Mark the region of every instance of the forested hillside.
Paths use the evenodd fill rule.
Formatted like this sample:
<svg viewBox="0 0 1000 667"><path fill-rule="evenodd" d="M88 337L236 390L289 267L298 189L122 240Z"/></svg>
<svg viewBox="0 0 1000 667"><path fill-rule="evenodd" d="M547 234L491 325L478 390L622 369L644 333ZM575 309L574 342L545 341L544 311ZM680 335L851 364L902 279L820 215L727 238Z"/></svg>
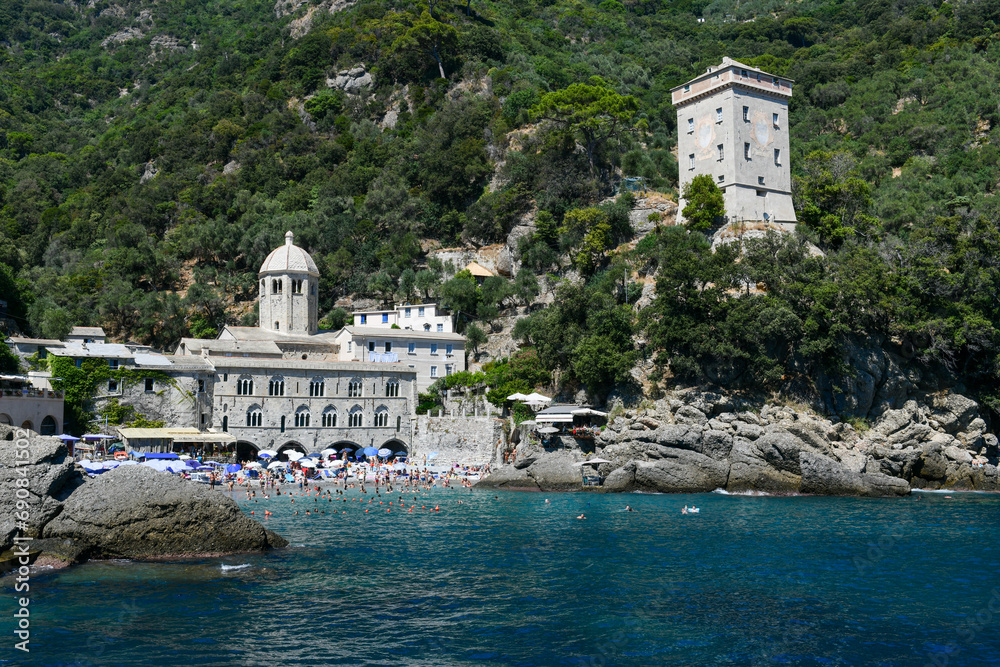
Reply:
<svg viewBox="0 0 1000 667"><path fill-rule="evenodd" d="M339 326L338 298L437 298L460 313L460 324L488 328L502 310L537 294L536 276L570 277L552 306L524 319L515 332L547 369L599 392L622 380L639 357L656 358L663 377L778 389L804 374L850 374L841 352L860 337L896 345L915 365L967 384L986 400L994 395L1000 356L1000 150L1000 0L955 3L917 0L781 1L465 1L459 2L190 0L3 1L0 8L0 295L22 332L56 338L74 324L103 325L111 336L168 347L183 335L211 336L226 322L254 323L255 270L288 228L320 264L323 324ZM712 254L702 234L664 226L630 249L629 197L607 204L622 176L642 176L647 187L671 194L676 187L676 119L668 91L726 56L796 80L790 110L792 165L801 234ZM525 214L536 230L517 245L525 274L479 287L467 276L451 277L425 255L430 248L502 242ZM656 300L639 312L635 307L637 269L657 277ZM807 252L806 240L824 250L825 258ZM762 289L736 297L752 281Z"/></svg>

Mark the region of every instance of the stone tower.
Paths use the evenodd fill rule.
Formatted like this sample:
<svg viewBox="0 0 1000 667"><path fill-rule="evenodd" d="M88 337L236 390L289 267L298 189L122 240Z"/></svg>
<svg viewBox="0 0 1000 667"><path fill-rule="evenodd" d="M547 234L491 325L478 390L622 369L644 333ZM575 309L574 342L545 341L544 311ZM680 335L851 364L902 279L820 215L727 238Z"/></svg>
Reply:
<svg viewBox="0 0 1000 667"><path fill-rule="evenodd" d="M259 270L259 327L265 330L285 334L307 335L316 333L318 329L318 305L317 294L319 273L316 264L307 252L293 243L293 233L289 230L285 236L285 244L270 253Z"/></svg>
<svg viewBox="0 0 1000 667"><path fill-rule="evenodd" d="M792 93L792 81L769 74L726 57L718 67L711 67L703 74L672 90L672 102L677 109L678 127L678 161L681 191L697 175L710 174L724 195L728 223L764 221L777 224L790 229L796 221L790 189L788 103ZM687 204L681 199L679 211Z"/></svg>

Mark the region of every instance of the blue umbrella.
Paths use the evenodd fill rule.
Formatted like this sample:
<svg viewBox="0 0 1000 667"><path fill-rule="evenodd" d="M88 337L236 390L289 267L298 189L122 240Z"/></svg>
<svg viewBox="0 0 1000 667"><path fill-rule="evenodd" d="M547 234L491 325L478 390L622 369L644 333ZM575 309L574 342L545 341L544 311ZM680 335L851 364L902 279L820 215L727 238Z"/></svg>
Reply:
<svg viewBox="0 0 1000 667"><path fill-rule="evenodd" d="M408 456L407 452L403 451L401 451L395 453L395 456L400 456L404 457Z"/></svg>
<svg viewBox="0 0 1000 667"><path fill-rule="evenodd" d="M318 459L323 457L320 453L311 453L307 455L307 458L313 458Z"/></svg>
<svg viewBox="0 0 1000 667"><path fill-rule="evenodd" d="M241 466L237 464L230 464L226 466L225 470L227 473L231 473L236 472L242 469L242 466Z"/></svg>
<svg viewBox="0 0 1000 667"><path fill-rule="evenodd" d="M339 453L352 452L354 451L354 449L350 447L346 447L339 450Z"/></svg>
<svg viewBox="0 0 1000 667"><path fill-rule="evenodd" d="M260 458L268 459L273 457L272 456L272 455L265 453L261 453L257 456Z"/></svg>
<svg viewBox="0 0 1000 667"><path fill-rule="evenodd" d="M367 456L377 456L378 452L377 448L371 447L368 447L364 448L363 453Z"/></svg>

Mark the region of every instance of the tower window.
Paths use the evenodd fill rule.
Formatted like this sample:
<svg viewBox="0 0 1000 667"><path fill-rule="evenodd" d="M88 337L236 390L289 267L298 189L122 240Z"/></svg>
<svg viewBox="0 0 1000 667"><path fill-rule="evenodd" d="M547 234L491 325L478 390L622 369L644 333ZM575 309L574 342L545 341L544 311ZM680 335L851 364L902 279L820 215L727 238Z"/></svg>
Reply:
<svg viewBox="0 0 1000 667"><path fill-rule="evenodd" d="M280 323L279 321L275 321L274 324L274 329L275 331L279 331L280 329Z"/></svg>
<svg viewBox="0 0 1000 667"><path fill-rule="evenodd" d="M691 91L691 87L690 84L685 84L684 87L684 91L685 93L689 93Z"/></svg>
<svg viewBox="0 0 1000 667"><path fill-rule="evenodd" d="M336 410L332 408L328 408L322 415L322 427L336 427L337 423L337 415Z"/></svg>
<svg viewBox="0 0 1000 667"><path fill-rule="evenodd" d="M386 385L386 397L399 397L399 382L395 380L390 380Z"/></svg>
<svg viewBox="0 0 1000 667"><path fill-rule="evenodd" d="M724 182L725 176L720 174L717 178L718 182Z"/></svg>
<svg viewBox="0 0 1000 667"><path fill-rule="evenodd" d="M270 380L268 390L268 394L271 396L284 396L284 383L283 379L279 377L275 377Z"/></svg>
<svg viewBox="0 0 1000 667"><path fill-rule="evenodd" d="M363 414L360 408L357 408L349 414L349 427L362 427L362 416Z"/></svg>
<svg viewBox="0 0 1000 667"><path fill-rule="evenodd" d="M756 196L759 197L766 197L766 192L765 190L757 189L756 192Z"/></svg>
<svg viewBox="0 0 1000 667"><path fill-rule="evenodd" d="M750 154L750 143L745 141L744 146L744 156L745 160L749 160L751 159Z"/></svg>
<svg viewBox="0 0 1000 667"><path fill-rule="evenodd" d="M765 179L763 176L759 176L758 179L758 184L760 185L764 185L765 183Z"/></svg>
<svg viewBox="0 0 1000 667"><path fill-rule="evenodd" d="M720 145L717 145L718 156L718 160L720 161L724 160L724 145L722 144L718 144Z"/></svg>
<svg viewBox="0 0 1000 667"><path fill-rule="evenodd" d="M309 427L311 419L308 410L301 410L294 415L294 423L297 428Z"/></svg>
<svg viewBox="0 0 1000 667"><path fill-rule="evenodd" d="M262 411L258 408L251 408L247 413L247 427L260 427L262 424ZM228 425L227 421L223 422L227 427Z"/></svg>
<svg viewBox="0 0 1000 667"><path fill-rule="evenodd" d="M694 119L689 117L688 122L688 132L689 134L693 134L694 130Z"/></svg>
<svg viewBox="0 0 1000 667"><path fill-rule="evenodd" d="M745 122L749 122L749 107L747 106L743 106L743 121Z"/></svg>
<svg viewBox="0 0 1000 667"><path fill-rule="evenodd" d="M348 385L348 397L362 397L362 382L359 380L352 380Z"/></svg>
<svg viewBox="0 0 1000 667"><path fill-rule="evenodd" d="M144 383L144 387L145 391L150 392L154 390L154 382L153 378L145 378Z"/></svg>
<svg viewBox="0 0 1000 667"><path fill-rule="evenodd" d="M689 170L694 170L695 166L695 155L693 154L689 154Z"/></svg>
<svg viewBox="0 0 1000 667"><path fill-rule="evenodd" d="M775 165L780 166L781 162L780 161L780 149L774 149L774 161Z"/></svg>
<svg viewBox="0 0 1000 667"><path fill-rule="evenodd" d="M717 123L722 123L723 121L723 109L721 108L717 108L716 113Z"/></svg>
<svg viewBox="0 0 1000 667"><path fill-rule="evenodd" d="M773 126L776 128L780 127L779 126L779 116L776 112L772 114L773 122Z"/></svg>
<svg viewBox="0 0 1000 667"><path fill-rule="evenodd" d="M237 380L237 395L252 395L254 391L253 380L247 377L244 377Z"/></svg>
<svg viewBox="0 0 1000 667"><path fill-rule="evenodd" d="M325 381L321 378L314 378L310 383L310 390L309 395L312 397L320 397L324 396L325 390Z"/></svg>

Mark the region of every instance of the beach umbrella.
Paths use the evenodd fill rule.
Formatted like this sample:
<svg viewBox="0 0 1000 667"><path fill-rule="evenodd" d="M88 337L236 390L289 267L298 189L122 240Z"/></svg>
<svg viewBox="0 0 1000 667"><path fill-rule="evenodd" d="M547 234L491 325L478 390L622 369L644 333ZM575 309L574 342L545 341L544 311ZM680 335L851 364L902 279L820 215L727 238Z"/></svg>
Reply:
<svg viewBox="0 0 1000 667"><path fill-rule="evenodd" d="M191 458L191 457L187 455L181 455L180 454L179 459L184 461L192 459Z"/></svg>
<svg viewBox="0 0 1000 667"><path fill-rule="evenodd" d="M392 455L392 450L388 448L382 448L377 451L379 456L384 458Z"/></svg>
<svg viewBox="0 0 1000 667"><path fill-rule="evenodd" d="M404 451L400 451L395 453L395 456L406 457L408 456L407 452Z"/></svg>
<svg viewBox="0 0 1000 667"><path fill-rule="evenodd" d="M320 452L321 456L327 456L338 453L334 449L330 448L325 448L327 449L324 449Z"/></svg>
<svg viewBox="0 0 1000 667"><path fill-rule="evenodd" d="M273 450L261 450L258 454L258 456L274 457L277 456L277 452Z"/></svg>
<svg viewBox="0 0 1000 667"><path fill-rule="evenodd" d="M363 453L367 456L377 456L378 454L378 449L377 449L373 447L367 447L363 449Z"/></svg>
<svg viewBox="0 0 1000 667"><path fill-rule="evenodd" d="M298 461L306 456L301 452L294 450L289 450L285 452L286 456L289 461Z"/></svg>
<svg viewBox="0 0 1000 667"><path fill-rule="evenodd" d="M397 464L393 464L392 468L395 470L406 470L408 466L404 463L395 463Z"/></svg>
<svg viewBox="0 0 1000 667"><path fill-rule="evenodd" d="M549 426L551 427L546 427L538 429L538 433L545 434L552 434L557 433L559 429Z"/></svg>
<svg viewBox="0 0 1000 667"><path fill-rule="evenodd" d="M354 448L350 447L346 447L339 450L339 453L352 452L354 451Z"/></svg>
<svg viewBox="0 0 1000 667"><path fill-rule="evenodd" d="M526 400L527 396L519 392L507 396L507 400L516 401L521 401Z"/></svg>
<svg viewBox="0 0 1000 667"><path fill-rule="evenodd" d="M317 466L316 462L312 459L307 458L299 459L299 466L306 468L314 468Z"/></svg>
<svg viewBox="0 0 1000 667"><path fill-rule="evenodd" d="M233 473L241 470L243 467L238 464L230 464L225 467L225 472L229 473Z"/></svg>
<svg viewBox="0 0 1000 667"><path fill-rule="evenodd" d="M139 465L138 462L131 460L126 460L119 462L119 465L123 466L134 465Z"/></svg>
<svg viewBox="0 0 1000 667"><path fill-rule="evenodd" d="M307 455L307 458L315 459L322 458L322 454L318 453L311 453Z"/></svg>
<svg viewBox="0 0 1000 667"><path fill-rule="evenodd" d="M198 461L194 459L189 459L184 461L185 464L190 467L195 468L200 467L202 464Z"/></svg>
<svg viewBox="0 0 1000 667"><path fill-rule="evenodd" d="M282 468L287 468L287 464L284 462L277 461L270 463L267 467L267 469L272 470Z"/></svg>
<svg viewBox="0 0 1000 667"><path fill-rule="evenodd" d="M141 465L163 472L167 471L168 466L172 464L170 461L155 459L142 462Z"/></svg>
<svg viewBox="0 0 1000 667"><path fill-rule="evenodd" d="M552 399L536 392L534 392L526 396L524 400L528 402L541 403L546 403L551 402Z"/></svg>
<svg viewBox="0 0 1000 667"><path fill-rule="evenodd" d="M258 462L250 462L246 464L245 465L246 468L251 469L261 468L263 466Z"/></svg>
<svg viewBox="0 0 1000 667"><path fill-rule="evenodd" d="M258 458L267 459L273 458L274 455L273 455L269 453L262 452L258 454Z"/></svg>
<svg viewBox="0 0 1000 667"><path fill-rule="evenodd" d="M338 461L333 461L326 463L326 467L334 469L342 467L346 464L344 463L346 462L337 460Z"/></svg>
<svg viewBox="0 0 1000 667"><path fill-rule="evenodd" d="M70 435L66 434L62 434L57 436L56 437L65 442L72 442L79 441L80 438Z"/></svg>

